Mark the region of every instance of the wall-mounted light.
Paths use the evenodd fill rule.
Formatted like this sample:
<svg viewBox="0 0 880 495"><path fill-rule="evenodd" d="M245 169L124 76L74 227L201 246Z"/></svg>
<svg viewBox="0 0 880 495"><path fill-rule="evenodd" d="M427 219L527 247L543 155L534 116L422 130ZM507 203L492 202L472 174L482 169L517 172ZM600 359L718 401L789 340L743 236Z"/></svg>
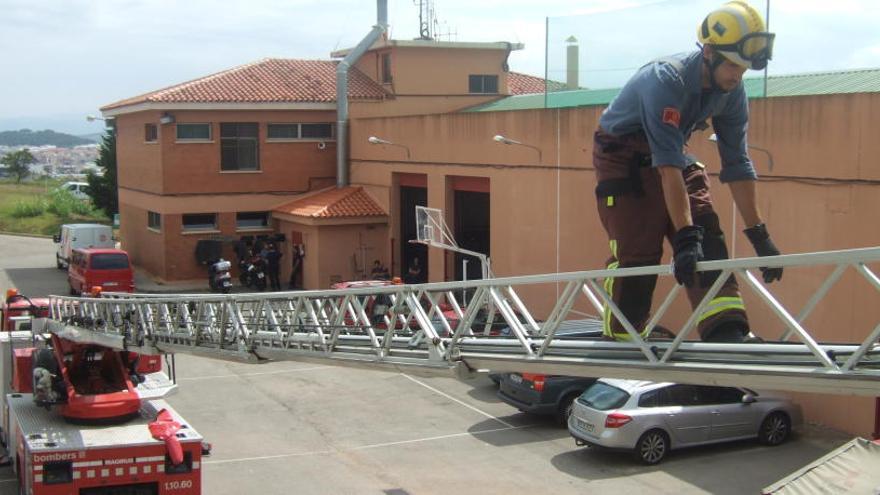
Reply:
<svg viewBox="0 0 880 495"><path fill-rule="evenodd" d="M401 147L406 151L406 155L407 159L411 159L411 153L409 147L405 145L399 144L383 139L379 138L375 136L370 136L367 141L371 144L378 144L394 146Z"/></svg>
<svg viewBox="0 0 880 495"><path fill-rule="evenodd" d="M542 150L536 146L525 143L512 139L506 137L502 135L495 135L492 139L496 142L507 145L517 145L527 147L535 150L538 154L539 162L542 161Z"/></svg>
<svg viewBox="0 0 880 495"><path fill-rule="evenodd" d="M170 124L175 122L175 117L171 114L167 112L165 112L160 117L159 122L164 125L166 124Z"/></svg>

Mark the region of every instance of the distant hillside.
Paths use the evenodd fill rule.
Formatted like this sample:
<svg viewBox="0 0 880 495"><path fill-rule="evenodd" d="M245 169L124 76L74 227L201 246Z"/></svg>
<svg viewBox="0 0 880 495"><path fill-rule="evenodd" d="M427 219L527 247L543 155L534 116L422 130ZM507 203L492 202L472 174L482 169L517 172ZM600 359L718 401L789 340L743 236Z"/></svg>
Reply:
<svg viewBox="0 0 880 495"><path fill-rule="evenodd" d="M78 135L77 137L91 141L93 143L100 143L102 140L104 134L100 133L94 133L90 134L86 134Z"/></svg>
<svg viewBox="0 0 880 495"><path fill-rule="evenodd" d="M33 131L29 129L22 129L17 131L6 131L0 132L0 145L13 146L33 146L52 145L60 147L71 147L79 145L93 144L94 141L67 134L55 132L51 130Z"/></svg>

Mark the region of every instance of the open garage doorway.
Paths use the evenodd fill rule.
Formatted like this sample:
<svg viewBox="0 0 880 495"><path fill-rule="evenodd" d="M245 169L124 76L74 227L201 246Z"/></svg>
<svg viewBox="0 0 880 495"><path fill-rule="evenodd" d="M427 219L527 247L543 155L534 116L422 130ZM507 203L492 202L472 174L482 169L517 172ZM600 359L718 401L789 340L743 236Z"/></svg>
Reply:
<svg viewBox="0 0 880 495"><path fill-rule="evenodd" d="M415 211L415 206L427 206L427 185L419 185L427 183L423 176L417 176L413 179L409 174L401 174L399 203L400 247L401 254L400 275L406 283L422 283L428 281L428 247L423 244L415 244L408 241L417 239ZM420 181L416 180L420 177L424 178Z"/></svg>
<svg viewBox="0 0 880 495"><path fill-rule="evenodd" d="M451 177L454 206L454 235L457 243L462 248L490 256L490 204L489 179L478 177ZM483 278L481 263L478 257L455 253L455 280L462 280L470 280ZM464 260L468 261L465 268Z"/></svg>

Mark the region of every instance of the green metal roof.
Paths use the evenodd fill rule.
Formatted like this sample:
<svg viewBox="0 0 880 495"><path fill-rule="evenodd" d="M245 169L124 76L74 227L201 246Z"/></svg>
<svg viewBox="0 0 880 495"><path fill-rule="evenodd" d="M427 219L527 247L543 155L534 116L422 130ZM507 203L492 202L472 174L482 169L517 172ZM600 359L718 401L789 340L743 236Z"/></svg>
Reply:
<svg viewBox="0 0 880 495"><path fill-rule="evenodd" d="M810 73L776 76L770 76L767 80L767 97L777 97L880 92L880 68L817 73ZM619 88L591 90L577 90L512 96L465 110L465 112L483 112L520 110L546 108L562 108L583 106L608 105L621 89ZM749 78L744 80L746 91L750 98L760 98L764 94L764 78Z"/></svg>

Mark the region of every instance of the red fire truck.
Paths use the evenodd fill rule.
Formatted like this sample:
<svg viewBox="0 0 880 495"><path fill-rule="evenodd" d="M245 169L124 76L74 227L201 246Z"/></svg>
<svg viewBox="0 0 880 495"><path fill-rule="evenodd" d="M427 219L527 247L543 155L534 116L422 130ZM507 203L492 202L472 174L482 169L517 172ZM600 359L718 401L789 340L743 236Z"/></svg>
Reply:
<svg viewBox="0 0 880 495"><path fill-rule="evenodd" d="M0 334L0 382L3 394L0 398L0 437L19 480L21 493L36 495L78 494L83 495L188 495L201 493L201 457L209 453L209 447L198 432L161 398L176 390L176 386L162 370L162 359L158 356L144 356L91 344L80 344L53 336L47 338L31 331L32 317L47 316L45 300L34 300L10 291L0 309L3 330Z"/></svg>

